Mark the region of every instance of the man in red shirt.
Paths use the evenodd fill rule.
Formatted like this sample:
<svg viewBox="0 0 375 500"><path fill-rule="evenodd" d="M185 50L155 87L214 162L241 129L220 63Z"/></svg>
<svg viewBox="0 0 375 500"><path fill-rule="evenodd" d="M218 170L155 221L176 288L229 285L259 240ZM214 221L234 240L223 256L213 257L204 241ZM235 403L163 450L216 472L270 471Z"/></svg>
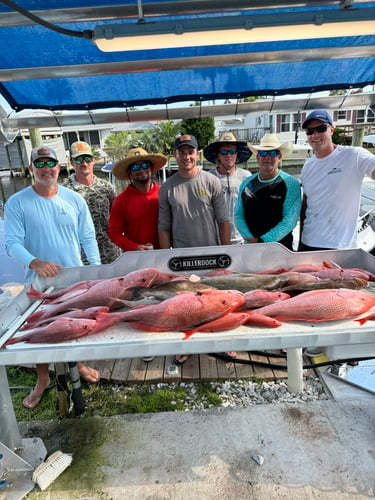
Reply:
<svg viewBox="0 0 375 500"><path fill-rule="evenodd" d="M158 236L158 193L160 186L152 180L152 175L164 166L167 161L167 157L158 153L148 154L143 148L135 148L130 150L126 158L118 162L113 166L112 173L119 179L128 179L131 183L115 199L111 207L108 226L108 235L113 242L124 251L147 250L151 248L160 248Z"/></svg>

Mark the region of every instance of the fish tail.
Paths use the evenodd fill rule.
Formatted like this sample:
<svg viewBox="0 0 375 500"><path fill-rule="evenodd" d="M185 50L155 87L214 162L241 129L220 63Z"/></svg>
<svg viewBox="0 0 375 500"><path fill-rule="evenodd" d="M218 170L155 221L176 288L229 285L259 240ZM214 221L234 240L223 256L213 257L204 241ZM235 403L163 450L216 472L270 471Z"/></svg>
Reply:
<svg viewBox="0 0 375 500"><path fill-rule="evenodd" d="M32 284L30 284L30 288L28 292L27 291L27 296L28 296L33 298L42 299L44 298L44 294L35 289Z"/></svg>

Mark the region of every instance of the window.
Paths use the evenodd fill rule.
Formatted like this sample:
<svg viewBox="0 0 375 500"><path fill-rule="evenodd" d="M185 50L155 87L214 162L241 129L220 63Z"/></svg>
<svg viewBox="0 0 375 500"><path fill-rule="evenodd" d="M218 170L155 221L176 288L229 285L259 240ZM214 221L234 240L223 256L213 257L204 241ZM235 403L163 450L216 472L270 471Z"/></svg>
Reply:
<svg viewBox="0 0 375 500"><path fill-rule="evenodd" d="M340 110L339 112L338 110L337 116L337 120L346 120L346 111L342 110Z"/></svg>
<svg viewBox="0 0 375 500"><path fill-rule="evenodd" d="M364 123L365 121L365 110L358 110L357 113L357 123Z"/></svg>
<svg viewBox="0 0 375 500"><path fill-rule="evenodd" d="M290 114L282 114L281 117L281 132L289 132L290 130Z"/></svg>
<svg viewBox="0 0 375 500"><path fill-rule="evenodd" d="M294 113L292 116L292 131L297 131L301 124L300 121L300 114L298 113Z"/></svg>

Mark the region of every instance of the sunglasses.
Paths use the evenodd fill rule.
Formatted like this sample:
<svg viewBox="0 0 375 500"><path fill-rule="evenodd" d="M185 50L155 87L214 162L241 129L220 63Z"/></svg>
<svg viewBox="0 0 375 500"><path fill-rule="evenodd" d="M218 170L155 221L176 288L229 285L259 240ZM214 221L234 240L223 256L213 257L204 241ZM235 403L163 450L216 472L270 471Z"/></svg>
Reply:
<svg viewBox="0 0 375 500"><path fill-rule="evenodd" d="M44 161L40 160L37 160L33 162L33 165L37 168L43 168L46 166L50 168L55 168L58 163L57 161L53 160Z"/></svg>
<svg viewBox="0 0 375 500"><path fill-rule="evenodd" d="M151 163L149 162L143 162L141 163L136 163L130 166L129 169L131 172L135 172L141 170L139 169L143 169L145 170L151 168Z"/></svg>
<svg viewBox="0 0 375 500"><path fill-rule="evenodd" d="M313 135L314 132L321 133L323 133L327 131L328 127L328 125L321 125L319 126L306 128L305 133L306 131L306 135Z"/></svg>
<svg viewBox="0 0 375 500"><path fill-rule="evenodd" d="M234 155L238 152L237 149L222 149L218 151L220 152L219 153L225 156L225 155L229 154Z"/></svg>
<svg viewBox="0 0 375 500"><path fill-rule="evenodd" d="M274 158L280 155L280 152L277 150L273 150L269 151L258 151L258 155L261 157L264 157L269 156Z"/></svg>
<svg viewBox="0 0 375 500"><path fill-rule="evenodd" d="M78 164L79 165L83 163L83 162L90 163L93 161L93 157L89 156L81 156L74 159L74 163Z"/></svg>

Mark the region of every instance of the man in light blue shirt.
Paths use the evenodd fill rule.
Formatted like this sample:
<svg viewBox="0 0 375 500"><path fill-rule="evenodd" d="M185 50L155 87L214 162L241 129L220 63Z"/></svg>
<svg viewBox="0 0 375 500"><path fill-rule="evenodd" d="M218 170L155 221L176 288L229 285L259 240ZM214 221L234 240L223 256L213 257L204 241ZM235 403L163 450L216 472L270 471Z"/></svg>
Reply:
<svg viewBox="0 0 375 500"><path fill-rule="evenodd" d="M81 247L83 247L90 264L97 265L101 263L94 227L87 205L81 196L73 191L58 185L57 181L60 169L56 153L52 148L41 146L32 149L30 170L34 177L34 184L11 196L4 206L5 224L5 242L8 255L19 261L25 268L25 283L29 283L36 275L44 277L55 277L61 267L73 267L83 265L81 258ZM23 403L26 408L34 408L39 402L44 391L50 383L47 364L37 365L38 380L36 386ZM90 381L96 381L99 374L79 363L80 374Z"/></svg>

